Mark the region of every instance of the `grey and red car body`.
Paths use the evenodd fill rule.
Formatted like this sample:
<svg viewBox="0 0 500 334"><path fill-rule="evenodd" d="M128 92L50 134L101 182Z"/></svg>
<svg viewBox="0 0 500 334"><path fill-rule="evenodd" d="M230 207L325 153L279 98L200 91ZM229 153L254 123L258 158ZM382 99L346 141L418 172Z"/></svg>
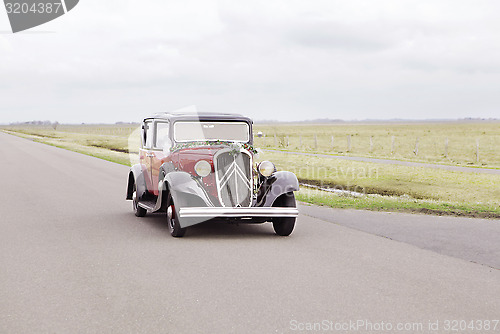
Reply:
<svg viewBox="0 0 500 334"><path fill-rule="evenodd" d="M144 119L141 130L141 146L139 152L139 163L131 167L128 179L127 194L126 198L133 201L134 212L138 216L143 216L149 212L166 212L168 226L172 235L176 237L183 236L187 227L209 220L251 223L272 222L276 234L285 236L290 234L293 230L298 213L293 192L299 190L298 180L292 172L278 171L268 160L255 165L252 130L252 120L241 115L213 113L161 113Z"/></svg>

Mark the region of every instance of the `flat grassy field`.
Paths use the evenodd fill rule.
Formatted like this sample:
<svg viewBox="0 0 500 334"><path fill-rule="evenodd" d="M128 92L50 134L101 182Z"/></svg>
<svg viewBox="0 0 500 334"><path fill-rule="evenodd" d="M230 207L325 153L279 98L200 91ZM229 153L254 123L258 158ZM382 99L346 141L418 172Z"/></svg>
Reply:
<svg viewBox="0 0 500 334"><path fill-rule="evenodd" d="M500 218L500 175L494 175L362 162L294 155L267 151L260 153L258 160L272 160L280 170L294 171L302 183L328 188L359 192L366 195L357 197L344 193L340 195L303 186L297 194L298 199L306 202L344 208L432 213L439 214ZM367 125L255 125L255 133L262 131L266 136L255 140L256 147L286 150L387 158L492 168L500 166L500 123L454 123ZM35 126L13 126L3 127L4 131L41 142L127 165L135 162L139 142L138 125L59 125L56 130L49 127ZM419 152L405 155L404 147L411 148L412 138L419 136ZM473 163L476 152L465 144L473 141L476 147L476 138L480 144L480 163ZM448 159L439 154L439 141L448 137ZM351 133L351 153L340 150L340 145L347 145L347 135ZM339 149L328 150L333 132L335 144L339 145ZM387 148L392 149L392 135L396 144L394 153L386 152ZM277 135L278 147L274 147L274 131ZM370 148L370 136L372 136L372 153L367 152ZM462 147L456 146L455 142L462 142ZM425 149L431 152L424 156ZM314 135L318 143L316 150ZM429 141L434 141L437 145L431 145Z"/></svg>
<svg viewBox="0 0 500 334"><path fill-rule="evenodd" d="M357 123L323 124L255 124L254 133L260 131L265 135L261 138L255 137L255 145L262 148L278 148L283 150L379 158L469 166L480 166L492 168L500 168L500 121L488 122L484 121L472 122L457 122L417 123L391 123L361 124Z"/></svg>
<svg viewBox="0 0 500 334"><path fill-rule="evenodd" d="M345 160L293 155L276 152L263 152L259 158L274 162L279 170L288 170L294 172L302 183L321 187L347 191L344 195L340 195L314 189L303 187L298 195L298 199L311 203L328 205L334 207L397 211L409 211L482 217L495 217L500 218L500 175L496 175L451 171L418 167L361 162ZM349 195L349 191L369 195L358 197Z"/></svg>
<svg viewBox="0 0 500 334"><path fill-rule="evenodd" d="M140 142L139 138L135 141L134 145L129 144L129 138L134 131L139 131L139 124L134 125L59 125L55 131L52 127L42 126L5 126L1 128L5 131L16 135L55 146L86 154L125 165L130 165L129 146L131 153L138 153Z"/></svg>

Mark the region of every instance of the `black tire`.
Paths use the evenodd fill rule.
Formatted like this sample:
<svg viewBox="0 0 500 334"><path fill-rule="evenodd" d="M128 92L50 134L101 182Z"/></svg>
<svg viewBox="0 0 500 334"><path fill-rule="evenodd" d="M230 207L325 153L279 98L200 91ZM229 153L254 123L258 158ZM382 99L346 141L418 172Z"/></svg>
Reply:
<svg viewBox="0 0 500 334"><path fill-rule="evenodd" d="M295 225L296 217L279 217L273 219L273 227L276 234L282 236L289 236L292 232ZM273 207L296 207L296 203L295 198L293 192L289 192L278 197L273 203Z"/></svg>
<svg viewBox="0 0 500 334"><path fill-rule="evenodd" d="M133 210L134 212L137 217L143 217L146 215L147 211L147 210L143 208L138 205L139 200L137 194L136 184L134 182L133 189L132 199L133 205Z"/></svg>
<svg viewBox="0 0 500 334"><path fill-rule="evenodd" d="M183 237L186 231L186 228L181 228L179 222L173 199L170 193L169 193L167 197L166 206L166 213L167 223L169 228L170 234L174 237Z"/></svg>

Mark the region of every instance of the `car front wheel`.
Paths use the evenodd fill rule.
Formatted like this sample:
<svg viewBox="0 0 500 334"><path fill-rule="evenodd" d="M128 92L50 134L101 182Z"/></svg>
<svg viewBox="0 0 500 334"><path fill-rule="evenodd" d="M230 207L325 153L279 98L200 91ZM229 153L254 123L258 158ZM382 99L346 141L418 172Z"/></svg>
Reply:
<svg viewBox="0 0 500 334"><path fill-rule="evenodd" d="M292 232L294 228L295 224L296 217L279 217L273 219L273 227L276 234L282 236L289 236ZM273 207L296 207L296 203L295 198L293 192L292 192L281 195L273 202Z"/></svg>
<svg viewBox="0 0 500 334"><path fill-rule="evenodd" d="M183 237L186 231L186 228L181 228L177 215L174 202L172 197L170 193L169 192L167 199L167 210L166 208L167 223L169 228L170 234L174 237Z"/></svg>

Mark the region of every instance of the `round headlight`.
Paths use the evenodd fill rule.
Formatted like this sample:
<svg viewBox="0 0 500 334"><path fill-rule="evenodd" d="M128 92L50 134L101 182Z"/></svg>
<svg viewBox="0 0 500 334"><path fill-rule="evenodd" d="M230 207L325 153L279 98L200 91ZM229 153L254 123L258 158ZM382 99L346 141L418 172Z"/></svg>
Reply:
<svg viewBox="0 0 500 334"><path fill-rule="evenodd" d="M259 164L258 169L259 173L264 176L267 177L271 176L272 174L275 170L275 166L272 162L268 161L263 161Z"/></svg>
<svg viewBox="0 0 500 334"><path fill-rule="evenodd" d="M197 174L202 177L205 177L209 175L212 169L210 163L205 160L200 160L195 164L194 169Z"/></svg>

